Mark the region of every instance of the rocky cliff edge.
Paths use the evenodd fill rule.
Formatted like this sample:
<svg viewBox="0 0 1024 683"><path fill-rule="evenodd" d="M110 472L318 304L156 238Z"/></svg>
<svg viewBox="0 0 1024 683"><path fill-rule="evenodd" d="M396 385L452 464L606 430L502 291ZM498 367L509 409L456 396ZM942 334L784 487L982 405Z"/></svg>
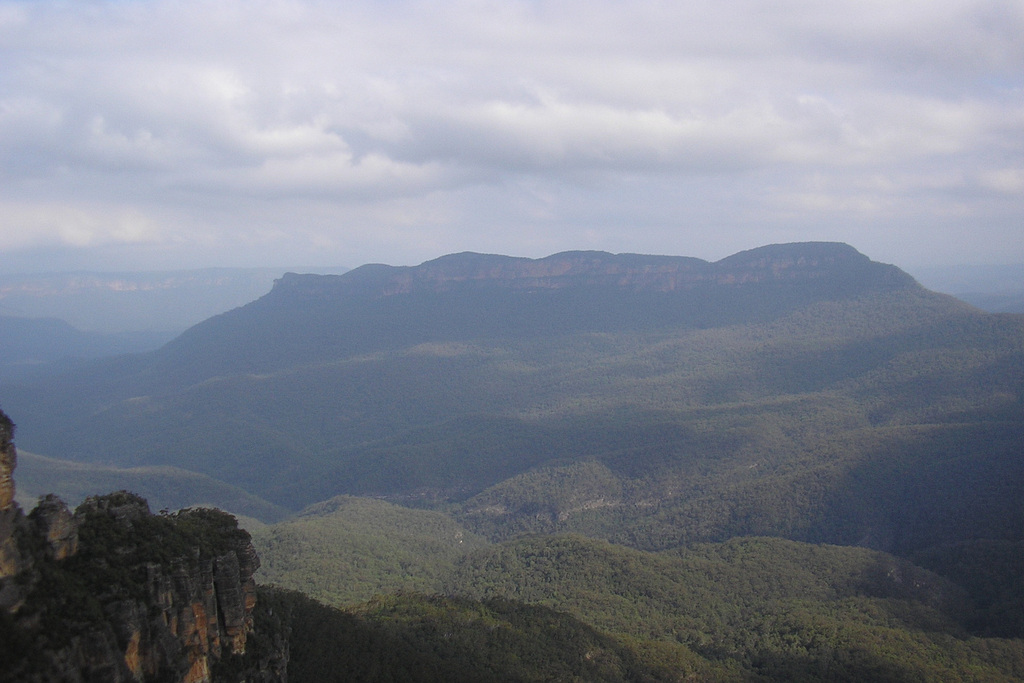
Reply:
<svg viewBox="0 0 1024 683"><path fill-rule="evenodd" d="M472 286L487 286L507 290L536 291L598 286L631 291L676 292L705 287L824 281L872 286L909 286L913 279L893 266L873 262L854 248L842 243L812 242L805 243L770 245L738 253L714 263L690 257L606 253L597 251L563 252L539 259L533 259L467 252L449 255L411 267L396 267L378 264L365 265L341 275L324 276L287 274L275 283L275 290L301 291L310 294L388 296L418 292L449 292Z"/></svg>
<svg viewBox="0 0 1024 683"><path fill-rule="evenodd" d="M208 508L153 515L144 499L125 491L86 499L73 514L59 498L47 496L26 516L14 501L13 471L16 463L12 421L0 411L0 662L0 681L134 682L165 681L200 683L222 681L286 682L287 646L283 634L254 634L252 614L256 598L254 574L260 563L248 536L231 515Z"/></svg>

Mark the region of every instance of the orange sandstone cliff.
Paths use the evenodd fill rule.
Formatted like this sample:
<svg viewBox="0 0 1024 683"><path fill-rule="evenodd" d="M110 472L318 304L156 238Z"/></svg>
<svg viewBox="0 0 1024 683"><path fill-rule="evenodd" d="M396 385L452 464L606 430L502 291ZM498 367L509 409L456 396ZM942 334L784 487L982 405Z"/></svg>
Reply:
<svg viewBox="0 0 1024 683"><path fill-rule="evenodd" d="M26 516L14 501L13 471L17 461L11 420L0 411L0 641L1 681L109 681L113 683L247 681L273 683L286 681L287 645L282 634L260 634L258 648L253 646L253 609L257 598L253 574L260 564L247 533L237 528L235 518L216 510L189 510L170 515L152 515L145 500L127 491L89 498L73 513L55 496L47 496Z"/></svg>

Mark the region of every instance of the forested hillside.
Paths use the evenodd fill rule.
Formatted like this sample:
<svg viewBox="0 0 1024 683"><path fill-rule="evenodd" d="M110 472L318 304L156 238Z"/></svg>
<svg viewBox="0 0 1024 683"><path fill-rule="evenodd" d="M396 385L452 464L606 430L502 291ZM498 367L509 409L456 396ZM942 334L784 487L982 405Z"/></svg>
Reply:
<svg viewBox="0 0 1024 683"><path fill-rule="evenodd" d="M293 511L339 494L367 495L415 506L456 505L450 510L467 528L496 540L524 532L578 531L649 550L745 534L775 534L808 541L855 543L903 553L980 536L1019 540L1023 515L1015 497L1024 476L1018 461L1024 379L1024 318L986 314L921 288L897 268L876 264L842 244L768 246L711 264L694 259L573 253L536 260L459 254L413 268L363 267L341 276L289 276L255 303L202 323L157 353L104 362L45 382L5 388L5 405L19 414L24 448L45 455L124 466L175 465L227 482Z"/></svg>
<svg viewBox="0 0 1024 683"><path fill-rule="evenodd" d="M1024 681L1024 639L986 632L984 610L961 585L895 556L859 548L804 544L780 539L746 538L652 553L573 535L533 536L465 552L428 594L403 592L379 595L333 610L298 593L266 588L261 596L292 628L292 681L389 680L828 681ZM330 604L337 595L323 590L323 581L309 574L304 581L285 581ZM367 556L365 548L344 549L356 563ZM342 561L337 577L360 574ZM316 548L317 536L306 538Z"/></svg>
<svg viewBox="0 0 1024 683"><path fill-rule="evenodd" d="M19 418L21 446L36 453L107 467L173 467L201 474L208 493L226 496L243 489L247 513L275 523L282 508L302 513L251 532L265 563L259 578L348 609L323 616L386 649L397 637L418 653L437 652L438 619L515 623L510 648L536 637L523 603L569 614L562 626L614 639L615 680L658 680L667 670L720 679L1017 680L1023 676L1024 600L1024 316L989 314L923 288L904 273L836 243L766 246L713 263L684 258L573 252L536 260L459 253L408 269L369 265L339 276L285 276L266 297L198 325L157 352L99 362L50 378L3 386L4 408ZM423 597L373 598L408 591L449 595L445 608ZM444 656L477 648L470 627L461 646ZM323 609L281 593L303 611ZM450 664L432 659L440 680Z"/></svg>
<svg viewBox="0 0 1024 683"><path fill-rule="evenodd" d="M58 372L76 361L154 349L169 341L175 335L165 332L130 332L112 333L84 332L59 319L53 318L34 318L0 315L0 349L4 349L0 361L0 381L8 382L26 379L38 374Z"/></svg>

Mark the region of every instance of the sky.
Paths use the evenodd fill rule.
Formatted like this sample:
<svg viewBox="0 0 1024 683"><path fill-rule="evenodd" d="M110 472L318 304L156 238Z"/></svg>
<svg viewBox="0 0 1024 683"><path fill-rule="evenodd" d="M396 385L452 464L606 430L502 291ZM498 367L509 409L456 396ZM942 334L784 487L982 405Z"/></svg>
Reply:
<svg viewBox="0 0 1024 683"><path fill-rule="evenodd" d="M459 250L537 257L572 249L685 255L714 260L763 244L817 240L847 242L874 259L903 266L1024 263L1024 0L734 0L729 2L653 0L346 0L0 0L0 269L13 271L181 269L214 266L347 266L376 262L407 266Z"/></svg>

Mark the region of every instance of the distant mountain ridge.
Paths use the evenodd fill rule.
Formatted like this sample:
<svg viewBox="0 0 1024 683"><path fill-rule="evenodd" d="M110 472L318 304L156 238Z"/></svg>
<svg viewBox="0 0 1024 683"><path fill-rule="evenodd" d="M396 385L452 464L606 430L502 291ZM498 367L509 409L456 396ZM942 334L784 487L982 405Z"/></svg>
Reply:
<svg viewBox="0 0 1024 683"><path fill-rule="evenodd" d="M193 270L113 272L0 273L0 315L25 318L57 318L80 330L107 334L146 331L163 333L162 342L206 318L247 303L269 291L274 280L286 272L287 268L207 268ZM154 344L132 350L149 350L159 345ZM342 272L346 269L332 269L318 272Z"/></svg>
<svg viewBox="0 0 1024 683"><path fill-rule="evenodd" d="M697 258L592 252L566 252L539 259L470 253L454 254L413 266L365 265L341 275L285 275L263 298L198 324L154 354L154 361L167 369L161 376L189 383L223 372L265 372L295 365L428 343L481 339L539 339L570 334L633 331L679 328L698 329L771 320L815 301L852 299L869 292L920 288L912 278L894 266L874 262L848 245L836 243L802 243L770 246L742 252L712 264Z"/></svg>
<svg viewBox="0 0 1024 683"><path fill-rule="evenodd" d="M4 350L0 362L0 381L30 375L35 372L57 371L62 367L81 359L90 359L155 349L172 338L171 334L159 332L111 333L83 332L64 321L54 318L26 318L0 315L0 349Z"/></svg>
<svg viewBox="0 0 1024 683"><path fill-rule="evenodd" d="M322 294L355 291L386 296L426 291L445 292L472 285L489 285L516 290L562 289L571 287L608 286L637 291L667 291L684 290L703 285L733 285L793 282L830 278L850 281L859 277L876 279L878 283L908 284L913 280L895 267L874 263L847 244L825 242L773 245L742 252L716 262L710 262L691 257L607 253L598 251L568 251L537 259L466 252L444 256L414 267L397 267L375 264L363 266L339 276L298 275L289 273L275 283L275 290Z"/></svg>
<svg viewBox="0 0 1024 683"><path fill-rule="evenodd" d="M962 265L939 267L921 267L914 270L913 274L922 284L930 289L951 294L962 300L989 312L1008 313L1024 313L1024 264L987 265Z"/></svg>

